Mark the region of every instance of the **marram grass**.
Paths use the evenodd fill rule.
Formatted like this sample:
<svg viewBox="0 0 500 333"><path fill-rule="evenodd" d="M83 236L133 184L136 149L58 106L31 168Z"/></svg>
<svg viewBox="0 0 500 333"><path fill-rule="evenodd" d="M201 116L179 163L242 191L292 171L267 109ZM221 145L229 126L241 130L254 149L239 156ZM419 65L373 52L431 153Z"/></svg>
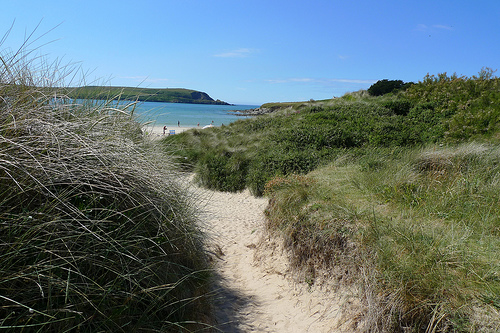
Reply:
<svg viewBox="0 0 500 333"><path fill-rule="evenodd" d="M175 176L172 166L142 134L140 126L131 115L131 106L123 107L107 102L84 102L79 105L57 95L57 90L43 85L45 81L37 78L38 68L31 68L32 63L15 53L3 55L0 67L0 330L22 332L177 332L208 328L211 321L207 292L208 274L202 244L202 236L195 226L195 215L191 208L190 199L174 180Z"/></svg>

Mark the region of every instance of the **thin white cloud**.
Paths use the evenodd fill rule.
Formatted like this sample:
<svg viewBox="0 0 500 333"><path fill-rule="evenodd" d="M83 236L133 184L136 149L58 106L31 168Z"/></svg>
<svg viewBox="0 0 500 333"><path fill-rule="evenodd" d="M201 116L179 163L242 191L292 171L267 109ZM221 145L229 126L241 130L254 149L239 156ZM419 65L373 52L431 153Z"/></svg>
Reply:
<svg viewBox="0 0 500 333"><path fill-rule="evenodd" d="M451 30L449 31L453 30L453 27L452 26L442 25L433 25L434 28L444 30Z"/></svg>
<svg viewBox="0 0 500 333"><path fill-rule="evenodd" d="M418 31L426 31L428 30L428 26L424 24L418 24L416 28L413 30Z"/></svg>
<svg viewBox="0 0 500 333"><path fill-rule="evenodd" d="M291 78L290 81L295 82L314 82L315 80L316 79L308 78Z"/></svg>
<svg viewBox="0 0 500 333"><path fill-rule="evenodd" d="M248 57L251 53L255 52L251 49L247 48L241 48L239 49L233 50L228 52L216 54L214 55L215 57L232 58L241 58Z"/></svg>
<svg viewBox="0 0 500 333"><path fill-rule="evenodd" d="M274 84L288 83L291 81L284 79L266 79L268 80L264 80L269 83Z"/></svg>
<svg viewBox="0 0 500 333"><path fill-rule="evenodd" d="M372 84L378 81L376 80L369 80L351 79L331 79L328 81L335 82L346 83L365 84Z"/></svg>
<svg viewBox="0 0 500 333"><path fill-rule="evenodd" d="M439 30L446 30L450 31L454 30L453 26L446 25L440 24L436 24L429 26L425 24L418 24L414 30L416 31L427 32L438 29Z"/></svg>

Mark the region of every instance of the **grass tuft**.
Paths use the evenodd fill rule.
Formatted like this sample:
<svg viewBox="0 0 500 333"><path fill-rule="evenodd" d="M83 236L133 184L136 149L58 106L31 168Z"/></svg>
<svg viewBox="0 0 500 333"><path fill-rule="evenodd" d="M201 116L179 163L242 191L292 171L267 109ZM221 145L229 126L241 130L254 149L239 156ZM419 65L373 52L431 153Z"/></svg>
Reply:
<svg viewBox="0 0 500 333"><path fill-rule="evenodd" d="M176 173L172 164L142 133L140 124L133 118L133 105L107 101L72 101L60 94L58 88L47 83L46 77L58 72L58 68L47 68L43 72L21 52L1 54L0 80L0 329L28 332L53 331L76 331L97 332L186 331L204 328L211 323L208 299L208 276L202 237L195 224L196 220L189 197L175 180Z"/></svg>

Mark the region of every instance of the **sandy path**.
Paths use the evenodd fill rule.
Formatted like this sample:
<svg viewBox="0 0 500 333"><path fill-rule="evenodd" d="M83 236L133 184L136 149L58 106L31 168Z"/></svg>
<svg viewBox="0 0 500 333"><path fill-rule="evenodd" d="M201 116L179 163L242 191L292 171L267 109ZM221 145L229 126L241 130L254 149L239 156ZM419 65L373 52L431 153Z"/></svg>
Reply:
<svg viewBox="0 0 500 333"><path fill-rule="evenodd" d="M263 232L263 212L268 200L251 196L248 191L240 193L223 193L197 189L206 201L202 208L202 226L211 238L210 245L215 263L218 295L216 307L216 315L219 323L218 328L223 332L337 332L334 328L338 326L339 318L339 302L332 299L332 294L318 289L310 288L306 283L295 283L287 278L286 261L280 253L271 254L270 250L256 249ZM254 252L259 250L259 256L267 259L254 261Z"/></svg>

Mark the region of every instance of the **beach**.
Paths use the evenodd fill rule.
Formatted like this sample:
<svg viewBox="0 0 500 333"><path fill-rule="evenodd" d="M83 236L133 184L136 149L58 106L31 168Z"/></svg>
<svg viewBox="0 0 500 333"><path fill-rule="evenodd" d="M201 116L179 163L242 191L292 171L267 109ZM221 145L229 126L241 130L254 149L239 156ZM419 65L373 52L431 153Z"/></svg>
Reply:
<svg viewBox="0 0 500 333"><path fill-rule="evenodd" d="M150 134L154 137L160 137L164 136L163 131L163 126L145 126L144 128L144 132L148 134ZM197 128L201 129L202 127L200 123L200 127L179 126L173 125L167 125L167 130L166 128L165 135L169 135L170 131L174 130L176 135L190 129Z"/></svg>

